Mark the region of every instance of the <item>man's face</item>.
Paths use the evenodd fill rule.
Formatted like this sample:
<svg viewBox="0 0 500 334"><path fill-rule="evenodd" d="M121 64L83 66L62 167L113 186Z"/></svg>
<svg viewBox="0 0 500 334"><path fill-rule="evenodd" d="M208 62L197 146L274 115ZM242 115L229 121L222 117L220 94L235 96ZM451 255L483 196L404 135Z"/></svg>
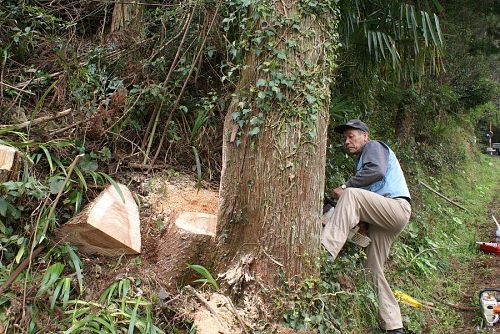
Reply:
<svg viewBox="0 0 500 334"><path fill-rule="evenodd" d="M363 147L368 140L368 133L362 131L357 129L346 129L343 134L345 140L344 145L348 152L353 155L357 155L361 153Z"/></svg>

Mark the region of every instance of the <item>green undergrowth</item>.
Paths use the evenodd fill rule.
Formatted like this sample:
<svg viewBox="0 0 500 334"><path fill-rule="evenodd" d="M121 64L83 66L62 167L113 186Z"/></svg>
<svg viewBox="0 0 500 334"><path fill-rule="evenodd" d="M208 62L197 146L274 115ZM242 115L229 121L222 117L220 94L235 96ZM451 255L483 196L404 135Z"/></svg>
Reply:
<svg viewBox="0 0 500 334"><path fill-rule="evenodd" d="M322 334L367 333L377 325L377 313L376 308L377 300L375 292L366 279L361 263L364 256L363 251L356 247L348 244L343 250L338 258L333 262L323 256L319 264L321 268L321 278L308 280L297 287L292 288L287 286L282 287L276 295L275 305L278 310L283 309L284 324L290 327L299 330L308 330L313 329Z"/></svg>
<svg viewBox="0 0 500 334"><path fill-rule="evenodd" d="M402 305L402 309L407 327L415 333L453 333L457 326L462 324L462 315L439 301L460 304L464 297L462 292L467 291L474 273L467 270L467 266L473 262L489 256L479 252L476 242L483 241L484 235L494 236L494 227L488 207L498 190L498 181L500 177L498 158L482 155L476 160L471 160L463 167L431 179L430 186L466 209L460 208L439 197L423 187L419 189L421 204L414 212L414 216L394 247L390 275L394 289L400 289L418 299L435 303L436 309L417 309Z"/></svg>

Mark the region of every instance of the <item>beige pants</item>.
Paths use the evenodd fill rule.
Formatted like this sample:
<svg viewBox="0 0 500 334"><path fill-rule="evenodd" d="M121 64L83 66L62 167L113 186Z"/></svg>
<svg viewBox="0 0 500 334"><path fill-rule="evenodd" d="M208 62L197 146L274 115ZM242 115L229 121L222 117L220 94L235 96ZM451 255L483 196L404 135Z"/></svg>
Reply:
<svg viewBox="0 0 500 334"><path fill-rule="evenodd" d="M348 232L361 221L369 223L369 236L372 240L366 251L367 258L364 264L366 270L371 276L378 293L379 305L379 312L381 320L381 328L389 330L403 327L399 306L384 275L384 267L392 243L408 222L411 214L411 206L405 199L391 199L366 190L355 188L347 188L342 193L335 208L332 219L327 222L322 233L321 242L335 259L346 241Z"/></svg>

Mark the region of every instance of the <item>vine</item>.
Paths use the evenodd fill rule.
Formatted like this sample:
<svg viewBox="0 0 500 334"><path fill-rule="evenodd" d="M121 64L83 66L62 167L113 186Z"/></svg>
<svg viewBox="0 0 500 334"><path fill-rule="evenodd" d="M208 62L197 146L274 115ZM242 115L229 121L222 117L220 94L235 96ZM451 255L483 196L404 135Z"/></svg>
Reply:
<svg viewBox="0 0 500 334"><path fill-rule="evenodd" d="M239 137L245 133L251 137L259 134L266 117L272 113L280 113L280 118L291 124L298 126L309 135L304 140L310 140L316 137L315 125L319 114L329 102L329 87L335 66L336 52L339 46L337 30L339 15L336 0L326 1L300 1L295 4L257 0L236 0L227 3L223 26L226 36L229 59L227 73L223 80L239 81L234 97L238 102L231 114L233 120L240 128Z"/></svg>

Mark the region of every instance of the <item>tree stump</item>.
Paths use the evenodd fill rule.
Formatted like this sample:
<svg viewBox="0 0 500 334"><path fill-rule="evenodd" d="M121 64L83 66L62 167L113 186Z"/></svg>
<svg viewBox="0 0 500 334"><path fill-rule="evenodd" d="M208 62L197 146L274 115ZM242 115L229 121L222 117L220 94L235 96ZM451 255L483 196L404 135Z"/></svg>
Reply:
<svg viewBox="0 0 500 334"><path fill-rule="evenodd" d="M123 199L114 186L109 186L93 201L77 215L64 225L62 227L58 233L63 240L71 244L77 245L80 251L90 254L100 254L108 256L115 256L123 254L138 254L141 250L141 243L139 210L130 190L126 186L119 184Z"/></svg>
<svg viewBox="0 0 500 334"><path fill-rule="evenodd" d="M19 173L19 164L20 166L19 151L12 147L4 145L0 145L0 183L2 183L11 180L17 180Z"/></svg>
<svg viewBox="0 0 500 334"><path fill-rule="evenodd" d="M178 279L184 278L188 264L197 264L206 265L205 261L208 257L215 246L214 242L217 219L215 215L197 212L181 212L173 216L166 225L158 245L156 266L161 268L161 275L163 282L170 286L178 283Z"/></svg>

